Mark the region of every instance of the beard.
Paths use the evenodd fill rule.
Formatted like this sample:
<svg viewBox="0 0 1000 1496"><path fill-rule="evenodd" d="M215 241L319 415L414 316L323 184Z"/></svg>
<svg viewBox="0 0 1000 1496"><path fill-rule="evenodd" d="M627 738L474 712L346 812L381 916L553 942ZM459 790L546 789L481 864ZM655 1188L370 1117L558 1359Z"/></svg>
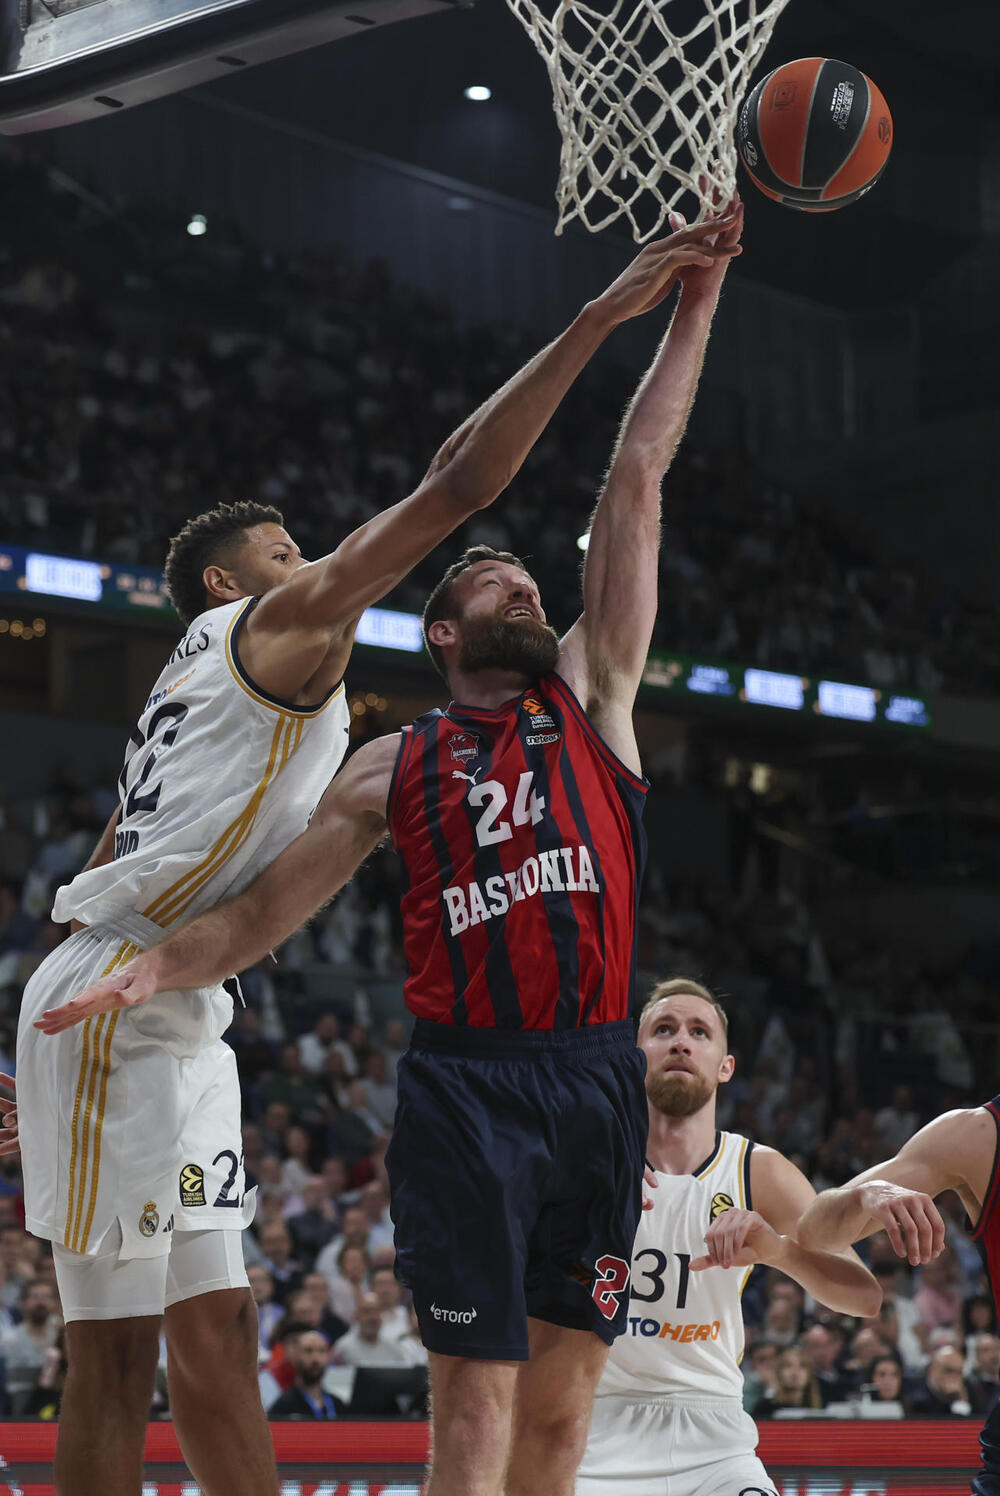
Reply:
<svg viewBox="0 0 1000 1496"><path fill-rule="evenodd" d="M556 633L549 625L533 620L514 621L495 617L477 617L462 620L459 665L462 671L468 673L499 669L522 674L534 679L552 672L558 663L559 643Z"/></svg>
<svg viewBox="0 0 1000 1496"><path fill-rule="evenodd" d="M706 1105L712 1098L715 1088L708 1079L700 1075L691 1073L674 1072L647 1077L646 1087L649 1100L653 1107L668 1117L681 1118L693 1115Z"/></svg>

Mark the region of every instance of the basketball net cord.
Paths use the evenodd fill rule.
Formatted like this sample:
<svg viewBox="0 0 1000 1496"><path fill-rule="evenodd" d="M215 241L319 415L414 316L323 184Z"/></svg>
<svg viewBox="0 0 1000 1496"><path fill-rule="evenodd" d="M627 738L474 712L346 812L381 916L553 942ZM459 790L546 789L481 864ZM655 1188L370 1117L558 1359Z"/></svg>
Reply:
<svg viewBox="0 0 1000 1496"><path fill-rule="evenodd" d="M735 122L748 81L788 0L679 0L595 0L506 0L546 63L553 91L555 114L562 138L556 234L575 217L594 233L624 216L637 243L655 235L686 192L698 197L701 212L732 199L736 189ZM667 18L672 10L676 33Z"/></svg>

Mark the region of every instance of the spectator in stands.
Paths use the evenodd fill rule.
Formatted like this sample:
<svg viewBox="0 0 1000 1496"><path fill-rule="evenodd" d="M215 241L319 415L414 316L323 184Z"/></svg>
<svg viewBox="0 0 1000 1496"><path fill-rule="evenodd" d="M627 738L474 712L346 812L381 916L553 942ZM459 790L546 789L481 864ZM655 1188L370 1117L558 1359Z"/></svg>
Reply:
<svg viewBox="0 0 1000 1496"><path fill-rule="evenodd" d="M43 1279L34 1278L25 1285L20 1306L22 1322L5 1333L0 1341L0 1349L6 1368L6 1386L13 1416L23 1415L46 1361L46 1352L55 1345L62 1327L57 1298L52 1286Z"/></svg>
<svg viewBox="0 0 1000 1496"><path fill-rule="evenodd" d="M379 1305L382 1313L382 1329L388 1338L400 1338L411 1333L411 1321L409 1309L403 1302L403 1290L395 1275L392 1267L372 1268L370 1275L371 1290Z"/></svg>
<svg viewBox="0 0 1000 1496"><path fill-rule="evenodd" d="M329 1286L323 1274L314 1271L305 1274L300 1294L309 1295L314 1305L318 1307L318 1317L315 1321L331 1344L350 1328L350 1323L340 1318L333 1310L330 1300ZM311 1316L306 1322L313 1323Z"/></svg>
<svg viewBox="0 0 1000 1496"><path fill-rule="evenodd" d="M282 1140L283 1148L283 1160L281 1168L281 1185L286 1196L300 1196L304 1184L315 1172L310 1164L311 1140L306 1128L293 1123L287 1130Z"/></svg>
<svg viewBox="0 0 1000 1496"><path fill-rule="evenodd" d="M319 1252L337 1233L337 1212L328 1194L322 1175L311 1175L306 1177L300 1192L302 1210L285 1218L292 1238L294 1252L297 1259L304 1263L313 1263Z"/></svg>
<svg viewBox="0 0 1000 1496"><path fill-rule="evenodd" d="M944 1418L971 1417L973 1411L963 1374L963 1356L956 1346L945 1345L937 1348L930 1357L923 1387L913 1394L910 1409L912 1416L919 1418Z"/></svg>
<svg viewBox="0 0 1000 1496"><path fill-rule="evenodd" d="M962 1310L962 1296L957 1262L951 1249L946 1246L935 1260L927 1263L921 1268L919 1286L913 1297L922 1324L930 1330L943 1325L954 1325L959 1323Z"/></svg>
<svg viewBox="0 0 1000 1496"><path fill-rule="evenodd" d="M330 1305L333 1311L348 1324L355 1323L358 1299L367 1281L371 1266L370 1256L365 1248L348 1242L341 1248L336 1260L336 1266L332 1275L324 1275L328 1284Z"/></svg>
<svg viewBox="0 0 1000 1496"><path fill-rule="evenodd" d="M406 1022L398 1017L387 1021L383 1033L383 1052L386 1058L387 1079L395 1085L397 1065L408 1044L408 1031Z"/></svg>
<svg viewBox="0 0 1000 1496"><path fill-rule="evenodd" d="M918 1115L912 1104L912 1093L907 1085L898 1085L894 1089L891 1103L875 1113L874 1124L882 1149L883 1157L888 1158L894 1156L908 1139L917 1131L919 1123Z"/></svg>
<svg viewBox="0 0 1000 1496"><path fill-rule="evenodd" d="M871 1381L871 1370L876 1359L880 1356L895 1354L894 1347L878 1328L868 1324L857 1330L850 1341L849 1356L844 1365L845 1372L850 1379L854 1390Z"/></svg>
<svg viewBox="0 0 1000 1496"><path fill-rule="evenodd" d="M340 1023L335 1013L328 1010L318 1015L312 1030L300 1036L297 1042L303 1068L316 1077L323 1072L326 1060L331 1053L338 1053L343 1060L346 1076L351 1079L357 1072L356 1060L351 1048L341 1037Z"/></svg>
<svg viewBox="0 0 1000 1496"><path fill-rule="evenodd" d="M387 1181L383 1178L371 1179L362 1189L359 1202L367 1217L369 1224L367 1247L369 1254L384 1246L394 1244L394 1228L390 1213L389 1190Z"/></svg>
<svg viewBox="0 0 1000 1496"><path fill-rule="evenodd" d="M265 1108L265 1123L267 1124L272 1103L279 1102L287 1107L289 1120L313 1123L322 1117L322 1092L318 1079L303 1067L298 1043L290 1042L281 1047L280 1070L265 1075L258 1086L258 1094Z"/></svg>
<svg viewBox="0 0 1000 1496"><path fill-rule="evenodd" d="M773 1417L784 1408L820 1409L823 1405L820 1388L804 1354L798 1347L792 1346L782 1349L777 1357L775 1368L775 1384L773 1390L764 1397L755 1409L755 1418Z"/></svg>
<svg viewBox="0 0 1000 1496"><path fill-rule="evenodd" d="M237 1005L233 1025L224 1036L236 1053L242 1083L246 1089L255 1086L263 1074L274 1070L276 1060L275 1047L265 1039L261 1032L260 1015L254 1007Z"/></svg>
<svg viewBox="0 0 1000 1496"><path fill-rule="evenodd" d="M293 1255L292 1237L286 1224L281 1219L268 1222L259 1232L259 1242L264 1264L273 1280L275 1301L282 1307L286 1306L290 1294L299 1288L302 1278L302 1268Z"/></svg>
<svg viewBox="0 0 1000 1496"><path fill-rule="evenodd" d="M975 1338L982 1333L998 1334L996 1311L992 1295L987 1293L976 1293L967 1297L963 1302L961 1320L961 1328L967 1355L971 1357Z"/></svg>
<svg viewBox="0 0 1000 1496"><path fill-rule="evenodd" d="M65 1328L60 1326L55 1343L47 1350L36 1382L19 1416L30 1418L38 1418L44 1421L58 1421L68 1366L65 1347Z"/></svg>
<svg viewBox="0 0 1000 1496"><path fill-rule="evenodd" d="M895 1355L878 1355L873 1362L870 1371L870 1381L865 1387L866 1394L874 1403L894 1403L899 1405L903 1416L910 1416L909 1402L905 1388L905 1381L901 1363Z"/></svg>
<svg viewBox="0 0 1000 1496"><path fill-rule="evenodd" d="M334 1344L332 1357L338 1364L371 1367L411 1364L399 1336L387 1332L383 1325L383 1312L378 1299L373 1293L362 1291L358 1297L355 1323L351 1329Z"/></svg>
<svg viewBox="0 0 1000 1496"><path fill-rule="evenodd" d="M772 1340L762 1337L756 1337L751 1342L743 1363L744 1388L743 1401L745 1410L753 1416L764 1399L772 1395L776 1387L776 1366L780 1347Z"/></svg>
<svg viewBox="0 0 1000 1496"><path fill-rule="evenodd" d="M33 1237L17 1224L10 1223L0 1227L0 1262L4 1274L0 1297L4 1305L9 1308L18 1306L27 1283L36 1276L41 1247L40 1240Z"/></svg>
<svg viewBox="0 0 1000 1496"><path fill-rule="evenodd" d="M845 1337L839 1325L816 1322L804 1332L799 1342L800 1348L815 1377L821 1393L824 1407L831 1403L840 1403L848 1400L854 1385L853 1379L842 1370L841 1363L845 1348Z"/></svg>
<svg viewBox="0 0 1000 1496"><path fill-rule="evenodd" d="M295 1379L290 1388L279 1396L267 1409L268 1418L274 1420L332 1420L344 1414L344 1406L330 1393L323 1389L322 1381L330 1359L330 1347L324 1334L316 1329L305 1329L296 1335L287 1347L287 1354L295 1372Z"/></svg>
<svg viewBox="0 0 1000 1496"><path fill-rule="evenodd" d="M348 1083L346 1090L346 1105L330 1119L326 1130L327 1146L344 1157L350 1169L370 1154L380 1123L370 1111L363 1081L357 1080Z"/></svg>
<svg viewBox="0 0 1000 1496"><path fill-rule="evenodd" d="M363 1082L368 1111L377 1121L381 1129L391 1129L394 1122L397 1100L395 1082L389 1078L386 1054L380 1050L372 1050L368 1055L363 1067Z"/></svg>
<svg viewBox="0 0 1000 1496"><path fill-rule="evenodd" d="M247 1266L247 1274L257 1311L258 1329L259 1359L263 1362L267 1360L272 1337L277 1326L284 1316L284 1310L274 1301L274 1282L268 1269L262 1264L252 1264Z"/></svg>
<svg viewBox="0 0 1000 1496"><path fill-rule="evenodd" d="M1000 1337L984 1331L974 1338L972 1367L966 1372L966 1384L970 1401L977 1416L985 1417L992 1409L1000 1394Z"/></svg>

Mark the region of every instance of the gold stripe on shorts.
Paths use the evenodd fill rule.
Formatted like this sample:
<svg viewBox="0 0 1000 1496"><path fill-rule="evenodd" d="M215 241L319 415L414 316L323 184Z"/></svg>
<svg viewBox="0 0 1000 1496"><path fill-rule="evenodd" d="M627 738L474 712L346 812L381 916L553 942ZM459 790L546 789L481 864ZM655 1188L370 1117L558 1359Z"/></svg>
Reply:
<svg viewBox="0 0 1000 1496"><path fill-rule="evenodd" d="M82 1057L72 1116L70 1176L64 1243L71 1250L84 1252L96 1201L102 1130L110 1062L111 1041L118 1018L117 1011L110 1015L104 1014L85 1019ZM101 974L106 977L132 957L139 948L126 942ZM84 1238L80 1240L84 1198L87 1188L90 1174L90 1206Z"/></svg>

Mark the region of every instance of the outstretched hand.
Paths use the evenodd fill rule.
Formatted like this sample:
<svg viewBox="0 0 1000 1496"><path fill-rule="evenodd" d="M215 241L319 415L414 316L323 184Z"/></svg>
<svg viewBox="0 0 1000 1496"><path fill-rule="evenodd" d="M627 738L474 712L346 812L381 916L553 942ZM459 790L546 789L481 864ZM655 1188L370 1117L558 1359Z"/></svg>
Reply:
<svg viewBox="0 0 1000 1496"><path fill-rule="evenodd" d="M742 252L739 239L742 228L742 204L737 203L726 214L689 227L679 215L671 215L672 226L675 218L679 219L674 232L667 238L647 244L626 269L596 301L616 324L647 312L665 300L679 280L694 272L717 275L719 282L730 260Z"/></svg>
<svg viewBox="0 0 1000 1496"><path fill-rule="evenodd" d="M691 1271L703 1271L712 1267L746 1267L764 1263L774 1263L780 1258L782 1239L756 1211L733 1208L723 1212L711 1225L706 1233L707 1254L692 1259L690 1266Z"/></svg>
<svg viewBox="0 0 1000 1496"><path fill-rule="evenodd" d="M149 1000L157 991L155 976L144 964L141 956L135 962L95 982L61 1006L45 1011L33 1026L48 1035L58 1034L90 1017L109 1011L136 1006Z"/></svg>
<svg viewBox="0 0 1000 1496"><path fill-rule="evenodd" d="M710 215L698 227L709 231L709 242L714 251L721 251L709 265L692 264L681 269L678 273L683 293L688 296L717 296L731 259L741 252L740 240L744 221L744 205L738 196L720 213ZM668 215L671 226L679 234L687 229L686 220L680 213L672 212Z"/></svg>
<svg viewBox="0 0 1000 1496"><path fill-rule="evenodd" d="M4 1097L0 1097L0 1116L4 1125L0 1130L0 1157L14 1155L19 1152L19 1139L16 1101L11 1101ZM14 1077L0 1072L0 1087L7 1089L16 1094L16 1086Z"/></svg>

